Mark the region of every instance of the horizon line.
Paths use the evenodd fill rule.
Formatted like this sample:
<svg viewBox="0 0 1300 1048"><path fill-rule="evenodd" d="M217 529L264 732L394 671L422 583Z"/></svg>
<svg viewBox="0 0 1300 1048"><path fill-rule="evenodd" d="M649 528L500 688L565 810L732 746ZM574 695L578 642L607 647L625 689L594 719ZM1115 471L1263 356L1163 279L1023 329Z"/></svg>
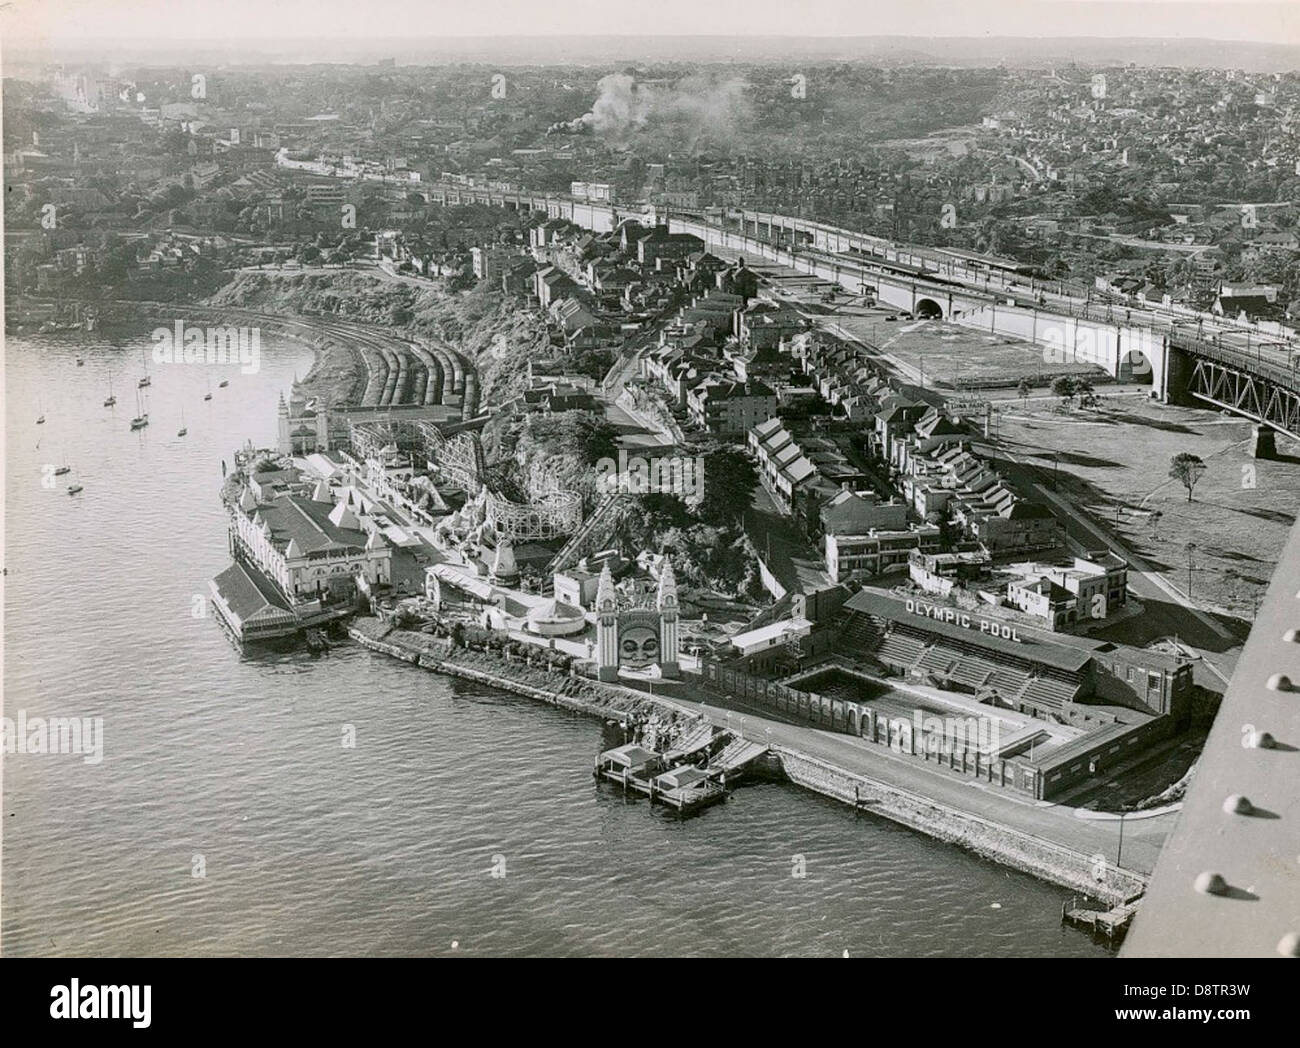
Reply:
<svg viewBox="0 0 1300 1048"><path fill-rule="evenodd" d="M138 35L88 37L84 41L64 39L50 50L123 43L138 47L162 43L206 43L214 47L225 43L256 44L267 47L287 42L333 44L351 42L357 45L383 42L399 43L408 47L434 41L518 41L567 39L581 41L727 40L731 39L783 41L928 41L933 40L982 42L1034 40L1084 40L1110 44L1130 42L1202 43L1261 46L1300 49L1300 41L1158 34L1105 36L1072 33L996 34L893 33L848 35L803 33L798 34L726 32L660 33L649 35L638 33L558 33L539 32L527 34L442 34L358 37L354 32L334 36L282 36L271 38L252 36L213 37L209 34L144 38ZM2 50L11 50L17 45L43 44L43 37L11 33Z"/></svg>

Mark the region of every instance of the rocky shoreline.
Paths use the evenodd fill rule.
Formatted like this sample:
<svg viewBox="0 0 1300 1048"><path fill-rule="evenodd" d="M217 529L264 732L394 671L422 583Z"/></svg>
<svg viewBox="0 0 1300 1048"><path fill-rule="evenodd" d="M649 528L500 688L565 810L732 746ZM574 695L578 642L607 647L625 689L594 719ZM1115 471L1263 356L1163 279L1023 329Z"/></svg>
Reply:
<svg viewBox="0 0 1300 1048"><path fill-rule="evenodd" d="M658 714L661 718L684 726L703 720L703 715L667 699L605 684L556 668L530 664L512 657L468 648L454 649L446 639L395 628L374 617L356 618L347 629L350 636L367 648L426 669L520 694L566 710L604 718Z"/></svg>

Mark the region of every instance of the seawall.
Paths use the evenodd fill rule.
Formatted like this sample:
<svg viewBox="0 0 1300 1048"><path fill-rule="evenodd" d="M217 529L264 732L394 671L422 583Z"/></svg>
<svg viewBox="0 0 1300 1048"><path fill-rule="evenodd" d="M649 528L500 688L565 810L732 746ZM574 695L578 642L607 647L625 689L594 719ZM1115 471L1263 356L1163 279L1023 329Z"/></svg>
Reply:
<svg viewBox="0 0 1300 1048"><path fill-rule="evenodd" d="M979 855L1113 905L1133 899L1145 890L1146 880L1139 874L1097 862L1093 857L963 811L954 809L893 785L848 772L826 762L782 747L775 750L787 778L797 785L906 826L947 843L958 845Z"/></svg>
<svg viewBox="0 0 1300 1048"><path fill-rule="evenodd" d="M1145 877L1055 843L939 803L886 782L862 776L785 747L772 748L784 776L793 784L890 820L944 842L957 845L980 856L1114 906L1139 897L1146 888ZM505 690L575 712L606 718L653 711L671 718L699 719L699 712L663 698L603 684L556 669L531 666L490 653L451 649L448 642L421 633L397 630L373 618L359 618L349 629L349 634L367 648L427 669Z"/></svg>
<svg viewBox="0 0 1300 1048"><path fill-rule="evenodd" d="M608 685L558 669L535 666L494 654L465 649L453 650L447 642L421 633L395 629L373 618L363 617L355 620L348 628L349 635L365 647L424 669L476 682L535 699L560 708L606 719L653 712L672 720L684 721L703 720L702 714L666 698Z"/></svg>

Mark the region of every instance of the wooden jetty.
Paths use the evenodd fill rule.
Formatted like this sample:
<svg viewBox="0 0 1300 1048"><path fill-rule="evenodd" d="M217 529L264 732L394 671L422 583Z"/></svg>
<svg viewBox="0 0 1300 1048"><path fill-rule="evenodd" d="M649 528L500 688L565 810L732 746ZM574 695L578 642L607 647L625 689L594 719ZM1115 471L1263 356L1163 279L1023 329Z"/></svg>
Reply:
<svg viewBox="0 0 1300 1048"><path fill-rule="evenodd" d="M683 813L695 811L725 799L728 777L733 782L742 775L746 766L766 754L768 747L705 725L663 752L651 751L633 743L602 752L595 762L594 777L613 782Z"/></svg>
<svg viewBox="0 0 1300 1048"><path fill-rule="evenodd" d="M691 732L685 735L664 752L664 756L669 760L678 760L689 759L712 745L718 733L714 726L706 722Z"/></svg>
<svg viewBox="0 0 1300 1048"><path fill-rule="evenodd" d="M1112 941L1122 940L1138 908L1140 897L1134 897L1103 911L1086 908L1077 897L1072 897L1070 901L1062 904L1062 922L1085 928L1097 935L1103 936Z"/></svg>

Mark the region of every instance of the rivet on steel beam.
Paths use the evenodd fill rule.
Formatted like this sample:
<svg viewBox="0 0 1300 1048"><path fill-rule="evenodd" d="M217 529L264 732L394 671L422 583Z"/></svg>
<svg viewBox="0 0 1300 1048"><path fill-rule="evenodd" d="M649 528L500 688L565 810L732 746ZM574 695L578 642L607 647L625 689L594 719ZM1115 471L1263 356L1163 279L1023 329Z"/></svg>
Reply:
<svg viewBox="0 0 1300 1048"><path fill-rule="evenodd" d="M1254 810L1253 804L1245 796L1234 794L1227 797L1223 804L1223 810L1227 813L1245 815L1251 814Z"/></svg>
<svg viewBox="0 0 1300 1048"><path fill-rule="evenodd" d="M1269 732L1252 731L1247 738L1247 743L1250 748L1261 748L1268 749L1273 747L1274 743L1274 738Z"/></svg>
<svg viewBox="0 0 1300 1048"><path fill-rule="evenodd" d="M1292 931L1285 934L1279 942L1277 948L1277 952L1285 957L1300 958L1300 933Z"/></svg>
<svg viewBox="0 0 1300 1048"><path fill-rule="evenodd" d="M1281 673L1270 676L1267 682L1267 687L1272 690L1288 692L1294 690L1292 683L1289 677Z"/></svg>
<svg viewBox="0 0 1300 1048"><path fill-rule="evenodd" d="M1222 894L1227 891L1228 886L1226 881L1219 873L1207 871L1199 874L1194 883L1195 889L1202 894Z"/></svg>

